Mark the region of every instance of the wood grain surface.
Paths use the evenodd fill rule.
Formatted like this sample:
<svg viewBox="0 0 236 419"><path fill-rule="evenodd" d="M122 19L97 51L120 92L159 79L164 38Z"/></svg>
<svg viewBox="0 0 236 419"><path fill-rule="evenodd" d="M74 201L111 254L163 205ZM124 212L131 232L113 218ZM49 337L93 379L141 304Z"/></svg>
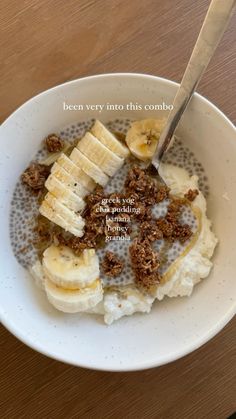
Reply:
<svg viewBox="0 0 236 419"><path fill-rule="evenodd" d="M109 72L136 72L153 74L180 81L208 6L209 0L66 0L0 0L0 122L25 101L36 94L52 86L81 76ZM221 333L201 348L180 360L165 366L147 371L128 373L106 373L76 368L47 358L26 347L1 326L0 333L1 367L0 374L1 393L0 398L0 415L2 419L35 418L138 418L197 418L226 418L236 410L236 370L235 347L236 321L232 320ZM215 103L232 121L236 120L235 98L236 50L235 15L199 87L198 91Z"/></svg>

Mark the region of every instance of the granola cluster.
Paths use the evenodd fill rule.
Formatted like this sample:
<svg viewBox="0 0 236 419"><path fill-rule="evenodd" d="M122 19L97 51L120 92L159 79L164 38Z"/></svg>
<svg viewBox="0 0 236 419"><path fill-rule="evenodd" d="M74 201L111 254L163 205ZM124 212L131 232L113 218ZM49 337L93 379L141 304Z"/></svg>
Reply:
<svg viewBox="0 0 236 419"><path fill-rule="evenodd" d="M45 139L45 144L48 151L49 152L58 152L62 150L64 146L64 142L58 135L53 133L53 134L48 135Z"/></svg>
<svg viewBox="0 0 236 419"><path fill-rule="evenodd" d="M135 282L138 287L142 288L149 289L149 290L160 282L161 276L158 271L160 264L159 256L157 252L153 251L151 243L148 239L143 240L139 237L134 239L129 249L131 262L133 271L135 275Z"/></svg>
<svg viewBox="0 0 236 419"><path fill-rule="evenodd" d="M32 162L28 168L22 173L21 177L21 181L30 188L32 192L37 192L43 190L45 182L50 173L51 167L37 162ZM50 134L50 135L46 137L44 141L48 152L57 152L62 150L64 146L64 142L58 135L54 134Z"/></svg>
<svg viewBox="0 0 236 419"><path fill-rule="evenodd" d="M187 224L183 224L180 222L180 218L183 207L186 203L186 199L181 199L171 198L170 203L168 207L166 216L158 219L157 221L157 225L162 232L165 239L173 243L175 240L179 240L182 245L191 237L192 233L191 227Z"/></svg>
<svg viewBox="0 0 236 419"><path fill-rule="evenodd" d="M146 206L153 205L162 201L168 197L169 192L169 188L165 186L159 186L155 181L155 180L150 177L146 171L135 165L128 173L125 183L126 192L129 192L132 196L134 193L137 198L138 196L138 201Z"/></svg>
<svg viewBox="0 0 236 419"><path fill-rule="evenodd" d="M23 173L21 176L21 181L34 191L38 191L43 189L44 187L45 182L50 173L50 169L48 166L33 162Z"/></svg>
<svg viewBox="0 0 236 419"><path fill-rule="evenodd" d="M115 277L119 275L122 271L124 267L124 263L123 262L114 252L108 251L106 253L102 263L102 268L104 273L109 277Z"/></svg>

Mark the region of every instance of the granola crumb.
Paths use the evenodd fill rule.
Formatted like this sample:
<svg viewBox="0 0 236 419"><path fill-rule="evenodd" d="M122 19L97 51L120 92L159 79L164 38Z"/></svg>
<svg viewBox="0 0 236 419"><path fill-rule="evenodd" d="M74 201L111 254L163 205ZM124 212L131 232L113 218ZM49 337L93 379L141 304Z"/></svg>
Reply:
<svg viewBox="0 0 236 419"><path fill-rule="evenodd" d="M146 221L145 221L140 224L140 230L139 235L142 241L143 240L147 240L151 242L154 242L155 240L159 240L163 238L163 234L161 230L159 229L157 225L152 222Z"/></svg>
<svg viewBox="0 0 236 419"><path fill-rule="evenodd" d="M191 228L188 224L177 224L174 229L172 237L179 240L181 244L184 244L192 235L193 234Z"/></svg>
<svg viewBox="0 0 236 419"><path fill-rule="evenodd" d="M38 237L38 240L42 242L48 241L49 242L51 238L50 226L50 222L44 217L40 215L37 218L37 222L35 227L34 230Z"/></svg>
<svg viewBox="0 0 236 419"><path fill-rule="evenodd" d="M85 249L91 249L96 247L96 242L95 238L87 233L82 238L72 237L68 242L67 240L67 245L73 250L76 255L80 255Z"/></svg>
<svg viewBox="0 0 236 419"><path fill-rule="evenodd" d="M44 188L44 185L46 180L49 175L50 171L50 169L48 166L40 164L36 162L33 162L23 173L21 176L21 181L34 191L38 191Z"/></svg>
<svg viewBox="0 0 236 419"><path fill-rule="evenodd" d="M168 199L169 197L170 188L168 188L168 187L164 185L165 186L160 186L157 192L156 197L156 202L158 203L163 201L164 200Z"/></svg>
<svg viewBox="0 0 236 419"><path fill-rule="evenodd" d="M195 200L195 199L199 193L198 189L193 189L195 190L189 189L187 193L183 196L191 202Z"/></svg>
<svg viewBox="0 0 236 419"><path fill-rule="evenodd" d="M169 222L166 218L159 218L156 222L158 228L162 233L164 238L172 241L172 236L174 228L174 227L173 223Z"/></svg>
<svg viewBox="0 0 236 419"><path fill-rule="evenodd" d="M64 142L58 135L53 133L53 134L48 135L45 139L45 142L48 152L57 152L62 150L64 146Z"/></svg>
<svg viewBox="0 0 236 419"><path fill-rule="evenodd" d="M115 277L119 275L122 271L124 267L124 265L123 261L119 258L118 258L116 254L110 251L107 251L104 257L103 261L101 265L104 272L108 277Z"/></svg>
<svg viewBox="0 0 236 419"><path fill-rule="evenodd" d="M154 286L160 283L161 277L160 273L158 271L160 265L159 256L157 252L153 251L152 246L148 240L141 241L140 238L135 238L131 245L129 249L132 268L135 276L135 282L137 286L145 289L150 290Z"/></svg>

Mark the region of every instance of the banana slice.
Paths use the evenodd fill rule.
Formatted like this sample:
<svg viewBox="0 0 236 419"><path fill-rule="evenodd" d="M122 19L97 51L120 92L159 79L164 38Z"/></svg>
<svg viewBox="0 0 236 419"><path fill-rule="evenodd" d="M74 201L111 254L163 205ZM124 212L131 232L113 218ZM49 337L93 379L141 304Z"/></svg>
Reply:
<svg viewBox="0 0 236 419"><path fill-rule="evenodd" d="M55 178L59 180L62 183L74 193L81 198L85 197L89 192L87 189L78 182L62 167L56 162L55 162L51 169L51 172Z"/></svg>
<svg viewBox="0 0 236 419"><path fill-rule="evenodd" d="M126 137L126 142L132 154L139 159L144 161L152 158L157 146L160 136L162 129L164 128L165 120L149 119L142 120L131 123L131 127L128 131Z"/></svg>
<svg viewBox="0 0 236 419"><path fill-rule="evenodd" d="M108 148L119 157L124 158L128 157L129 153L129 149L124 145L106 128L100 121L96 120L95 123L91 129L92 134L104 145Z"/></svg>
<svg viewBox="0 0 236 419"><path fill-rule="evenodd" d="M103 297L103 290L100 279L95 280L90 287L74 290L67 289L59 287L47 278L46 277L45 284L45 289L49 302L57 309L63 312L68 313L72 313L83 312L91 309L97 305L101 301Z"/></svg>
<svg viewBox="0 0 236 419"><path fill-rule="evenodd" d="M60 287L68 289L76 289L89 287L99 276L99 260L94 249L85 249L80 256L75 255L73 251L68 246L58 246L52 245L44 251L42 263L45 275L55 284Z"/></svg>
<svg viewBox="0 0 236 419"><path fill-rule="evenodd" d="M98 166L103 172L112 177L121 167L124 163L124 159L119 157L110 150L103 144L93 135L88 131L83 138L78 142L77 147L87 158Z"/></svg>
<svg viewBox="0 0 236 419"><path fill-rule="evenodd" d="M90 192L91 192L95 189L96 184L90 176L89 176L68 157L64 154L62 153L58 159L57 160L57 164L67 171L75 180L77 182Z"/></svg>
<svg viewBox="0 0 236 419"><path fill-rule="evenodd" d="M85 207L85 203L83 199L77 195L70 189L55 177L52 173L47 179L45 183L45 186L48 190L50 192L57 198L67 207L75 212L80 211Z"/></svg>
<svg viewBox="0 0 236 419"><path fill-rule="evenodd" d="M77 237L82 237L84 233L83 230L84 229L80 226L84 225L80 222L78 223L78 227L74 226L57 213L48 203L45 199L41 205L39 209L39 212L48 219L52 222L63 228L65 231L69 231L69 232ZM71 210L69 210L65 207L69 212Z"/></svg>
<svg viewBox="0 0 236 419"><path fill-rule="evenodd" d="M70 159L98 184L102 186L106 185L109 179L109 178L97 165L92 162L83 154L76 148L75 147L70 156Z"/></svg>
<svg viewBox="0 0 236 419"><path fill-rule="evenodd" d="M71 232L73 234L78 237L82 237L84 233L83 234L83 229L85 224L84 219L79 215L69 209L64 205L54 196L49 192L48 192L45 197L39 209L39 212L51 221L60 226L67 231Z"/></svg>
<svg viewBox="0 0 236 419"><path fill-rule="evenodd" d="M45 197L45 201L50 205L52 209L56 212L70 225L78 229L83 229L83 228L85 224L84 220L81 216L81 215L77 214L73 211L69 209L58 199L53 195L52 195L49 191Z"/></svg>

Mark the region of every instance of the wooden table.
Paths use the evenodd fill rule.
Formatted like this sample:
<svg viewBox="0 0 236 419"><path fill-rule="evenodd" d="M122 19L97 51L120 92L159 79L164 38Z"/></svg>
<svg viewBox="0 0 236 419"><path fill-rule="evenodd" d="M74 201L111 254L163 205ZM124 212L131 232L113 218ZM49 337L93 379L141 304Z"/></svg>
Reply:
<svg viewBox="0 0 236 419"><path fill-rule="evenodd" d="M0 7L0 95L1 99L0 121L4 120L15 108L37 93L57 84L86 75L109 72L132 72L149 73L180 81L209 3L209 0L122 0L1 0ZM26 347L2 327L0 344L1 352L1 418L20 418L117 418L121 417L130 418L226 418L236 410L236 384L235 343L236 321L234 320L215 338L198 350L178 361L162 367L141 372L125 373L110 373L91 371L69 366L47 358ZM236 14L202 81L198 90L212 101L235 122L236 117L235 100L235 83L236 57L234 28L236 23Z"/></svg>

